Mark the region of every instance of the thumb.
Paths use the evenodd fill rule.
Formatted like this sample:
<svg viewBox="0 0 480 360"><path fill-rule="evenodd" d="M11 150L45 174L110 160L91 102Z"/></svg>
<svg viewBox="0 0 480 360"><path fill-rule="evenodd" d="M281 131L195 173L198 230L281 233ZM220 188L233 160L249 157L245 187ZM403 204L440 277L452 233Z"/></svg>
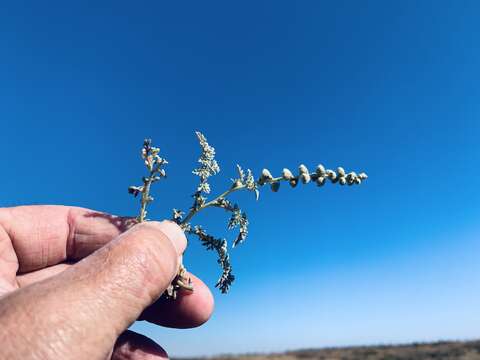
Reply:
<svg viewBox="0 0 480 360"><path fill-rule="evenodd" d="M117 337L137 319L144 309L160 297L176 275L179 264L179 257L186 247L186 239L180 227L172 222L164 221L137 224L94 253L60 274L48 279L21 289L0 300L0 321L3 327L13 321L15 331L22 335L14 341L24 341L14 348L16 352L25 349L30 356L33 350L43 358L86 358L93 359L105 357L111 349ZM2 343L2 335L0 331L0 343ZM12 358L16 358L20 354L16 353Z"/></svg>

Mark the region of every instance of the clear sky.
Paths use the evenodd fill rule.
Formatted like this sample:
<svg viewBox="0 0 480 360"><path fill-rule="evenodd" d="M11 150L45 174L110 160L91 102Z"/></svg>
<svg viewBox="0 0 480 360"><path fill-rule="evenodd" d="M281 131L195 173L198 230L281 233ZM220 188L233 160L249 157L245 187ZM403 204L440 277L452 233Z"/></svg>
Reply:
<svg viewBox="0 0 480 360"><path fill-rule="evenodd" d="M236 162L259 173L264 166L278 174L284 166L294 169L301 163L314 167L320 162L331 168L341 165L348 170L365 170L371 177L359 187L282 187L277 195L264 190L257 204L250 193L236 197L251 217L250 238L231 254L237 280L228 296L215 291L216 311L210 322L195 330L167 330L141 323L133 327L162 343L172 356L293 349L303 347L469 338L478 337L480 289L480 179L480 96L479 3L475 1L334 1L153 2L109 1L16 1L0 5L0 162L2 166L1 204L8 206L23 204L60 204L77 205L122 215L135 215L139 206L125 191L144 174L138 151L144 137L152 137L167 158L169 178L155 189L151 216L158 219L170 216L171 207L188 208L196 180L191 173L199 153L193 130L202 130L217 150L222 171L212 183L214 191L222 191L234 175ZM187 267L213 286L219 273L214 257L192 239L186 258ZM198 219L218 236L235 236L224 229L227 214L213 210Z"/></svg>

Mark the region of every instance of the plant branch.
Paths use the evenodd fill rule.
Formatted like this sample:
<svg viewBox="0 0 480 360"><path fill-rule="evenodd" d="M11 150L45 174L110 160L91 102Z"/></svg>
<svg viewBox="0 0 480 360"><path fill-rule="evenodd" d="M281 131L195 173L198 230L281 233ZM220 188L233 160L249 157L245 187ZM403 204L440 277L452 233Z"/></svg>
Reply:
<svg viewBox="0 0 480 360"><path fill-rule="evenodd" d="M210 201L209 201L197 208L192 207L186 217L180 222L180 226L184 227L185 225L189 223L192 218L199 212L204 209L212 206L216 206L219 202L219 200L224 199L229 195L234 192L244 189L246 186L242 184L243 185L241 185L237 187L233 187L219 195L214 199Z"/></svg>
<svg viewBox="0 0 480 360"><path fill-rule="evenodd" d="M144 191L142 191L141 202L140 215L139 213L138 220L140 222L142 222L146 220L147 208L148 203L150 202L149 199L151 199L150 192L150 190L152 182L151 177L152 173L151 172L149 177L144 179Z"/></svg>
<svg viewBox="0 0 480 360"><path fill-rule="evenodd" d="M297 177L292 176L288 176L289 170L284 168L284 175L277 177L272 177L268 175L269 171L264 169L261 178L254 183L258 186L263 186L267 184L270 184L273 191L278 191L278 185L283 181L288 181L291 186L294 187L301 181L307 183L314 180L318 186L322 186L327 178L333 183L339 182L342 185L349 184L347 185L359 184L368 177L365 173L357 174L353 172L346 174L343 168L339 167L336 172L332 170L322 170L321 164L316 172L311 173L303 171L304 166L300 166L300 173ZM185 227L195 215L204 209L214 206L218 206L219 202L234 192L245 189L248 186L244 183L235 182L230 189L225 191L213 199L205 203L198 207L192 207L185 218L180 222L180 226Z"/></svg>
<svg viewBox="0 0 480 360"><path fill-rule="evenodd" d="M173 209L172 219L182 228L185 233L196 235L207 250L214 250L218 257L217 261L222 269L222 273L216 285L223 293L227 292L235 278L233 274L229 256L227 240L214 237L209 234L199 225L192 226L191 221L196 214L205 209L211 207L222 208L231 214L227 224L227 229L239 228L238 234L231 247L233 247L244 242L248 234L249 220L246 213L236 204L227 199L234 192L245 190L255 193L257 201L259 197L259 188L268 184L273 192L279 191L282 182L287 182L293 189L300 183L305 184L313 182L322 187L329 180L332 184L347 185L361 184L368 176L364 173L346 172L342 167L338 167L336 171L325 168L319 164L314 172L310 172L304 164L299 166L297 175L293 175L289 169L283 169L281 176L273 177L268 169L263 169L259 178L255 180L250 168L246 172L237 164L238 176L229 188L212 199L208 199L211 189L208 179L220 172L220 168L215 158L215 150L207 141L204 135L197 130L196 134L202 151L198 161L199 165L191 172L198 176L200 181L192 196L194 200L186 216L183 218L184 212L178 209ZM147 221L147 206L153 199L150 195L150 190L153 183L165 176L165 172L161 167L168 162L158 156L159 149L151 146L151 141L146 139L142 151L142 157L149 173L147 177L142 178L143 186L131 186L128 191L135 196L141 194L141 201L140 214L136 219L140 222ZM193 290L191 282L186 275L186 269L181 264L176 277L166 291L168 297L175 298L179 289Z"/></svg>

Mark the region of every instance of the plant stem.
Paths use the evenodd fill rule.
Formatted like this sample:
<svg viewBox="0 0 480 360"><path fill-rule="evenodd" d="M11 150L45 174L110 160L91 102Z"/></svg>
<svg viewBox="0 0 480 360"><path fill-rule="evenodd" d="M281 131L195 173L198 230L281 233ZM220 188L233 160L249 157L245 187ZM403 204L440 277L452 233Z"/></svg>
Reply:
<svg viewBox="0 0 480 360"><path fill-rule="evenodd" d="M141 205L140 214L138 219L140 223L141 222L145 221L146 216L147 212L146 210L147 206L150 201L150 188L153 181L153 172L151 171L149 177L144 180L144 188L142 192Z"/></svg>
<svg viewBox="0 0 480 360"><path fill-rule="evenodd" d="M185 218L181 221L180 226L185 225L192 219L195 214L208 207L214 206L221 199L236 191L240 190L246 187L244 184L231 188L219 195L214 199L210 201L209 201L197 208L191 208L189 212Z"/></svg>
<svg viewBox="0 0 480 360"><path fill-rule="evenodd" d="M216 205L220 199L225 198L232 193L246 188L246 184L242 184L231 188L222 193L212 200L207 202L201 206L197 208L191 208L189 212L185 218L180 222L180 226L184 227L193 217L197 213L206 208ZM277 181L285 180L283 177L273 178L269 183L279 182ZM264 184L257 183L258 186L263 186Z"/></svg>

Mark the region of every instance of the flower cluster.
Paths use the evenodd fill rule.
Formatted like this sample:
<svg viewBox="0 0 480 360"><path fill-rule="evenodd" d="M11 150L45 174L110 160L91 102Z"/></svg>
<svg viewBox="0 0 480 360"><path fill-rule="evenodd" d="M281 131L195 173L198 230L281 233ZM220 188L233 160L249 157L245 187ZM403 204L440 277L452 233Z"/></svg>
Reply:
<svg viewBox="0 0 480 360"><path fill-rule="evenodd" d="M205 201L205 197L201 194L209 194L211 190L208 182L208 178L220 172L220 168L215 158L215 149L209 145L204 135L197 131L196 135L199 141L202 151L201 157L199 159L200 166L192 171L193 174L199 176L200 180L199 184L193 196L195 200L193 207L198 208L202 206Z"/></svg>
<svg viewBox="0 0 480 360"><path fill-rule="evenodd" d="M346 172L341 166L335 170L327 169L321 164L312 172L303 164L299 166L297 175L285 167L279 176L274 177L268 169L263 169L257 181L249 168L246 172L237 164L238 177L232 180L232 184L227 190L210 200L211 187L207 180L220 172L220 168L215 158L215 150L207 141L204 135L197 130L196 134L200 144L201 154L198 161L200 166L192 172L200 178L198 186L192 196L195 200L187 213L177 209L173 209L172 219L181 226L186 233L197 236L206 249L215 251L218 256L218 262L222 269L222 273L216 284L222 293L227 293L235 278L233 274L228 251L228 243L226 239L219 239L208 234L204 228L198 225L192 226L191 221L196 214L206 208L213 207L221 208L230 213L230 217L226 225L229 230L238 228L238 234L233 242L232 248L244 242L248 234L249 221L247 215L237 204L233 203L227 198L231 193L245 189L254 193L257 201L259 197L259 189L268 184L273 192L279 191L281 182L287 182L291 187L295 187L300 183L304 184L315 183L319 186L323 186L328 180L333 184L348 185L358 185L368 178L366 173ZM162 168L166 161L158 156L158 148L151 147L151 142L146 139L142 152L142 156L150 173L148 177L143 177L144 185L139 187L130 187L129 192L135 195L142 194L141 208L139 220L144 221L146 212L146 204L154 199L149 194L150 184L165 176L165 172ZM185 278L185 269L182 265L176 278L167 291L169 296L175 298L177 291L181 288L192 290L190 281Z"/></svg>
<svg viewBox="0 0 480 360"><path fill-rule="evenodd" d="M230 262L228 251L228 244L226 239L218 239L206 233L201 226L195 226L193 229L189 230L189 233L194 234L198 236L201 242L206 248L208 250L215 250L218 255L218 262L222 269L222 273L220 277L215 286L219 288L222 293L228 292L230 285L234 280L235 278L232 272L232 268Z"/></svg>

